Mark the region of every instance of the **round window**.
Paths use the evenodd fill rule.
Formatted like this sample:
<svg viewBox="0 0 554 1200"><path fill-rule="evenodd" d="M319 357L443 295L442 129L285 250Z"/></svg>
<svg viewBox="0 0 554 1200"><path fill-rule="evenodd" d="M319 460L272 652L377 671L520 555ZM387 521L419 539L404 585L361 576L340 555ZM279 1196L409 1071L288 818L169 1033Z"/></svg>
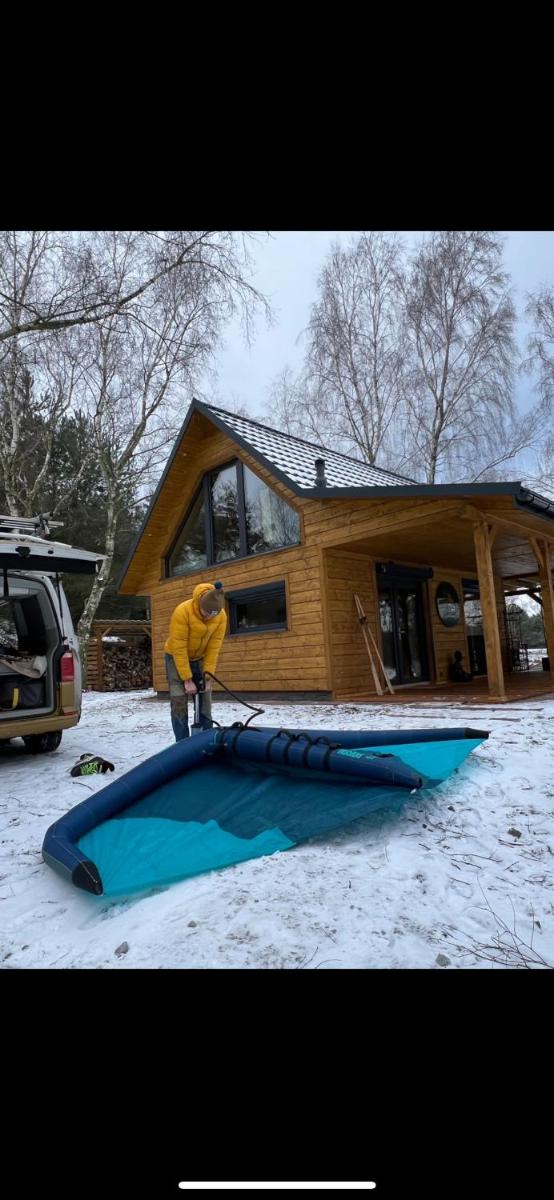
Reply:
<svg viewBox="0 0 554 1200"><path fill-rule="evenodd" d="M457 592L453 585L445 582L440 584L437 588L436 593L436 605L439 617L442 623L447 626L454 626L460 621L461 607L460 600Z"/></svg>

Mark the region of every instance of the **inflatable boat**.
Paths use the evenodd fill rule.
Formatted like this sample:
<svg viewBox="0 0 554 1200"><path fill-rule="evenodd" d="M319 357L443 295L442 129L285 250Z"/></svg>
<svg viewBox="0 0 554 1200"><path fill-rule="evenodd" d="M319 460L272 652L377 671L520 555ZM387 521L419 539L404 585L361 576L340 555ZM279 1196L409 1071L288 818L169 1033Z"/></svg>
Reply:
<svg viewBox="0 0 554 1200"><path fill-rule="evenodd" d="M153 756L72 809L47 829L42 848L44 861L77 887L96 895L119 895L169 884L194 875L286 849L303 840L326 833L378 809L401 805L413 792L440 785L489 734L471 729L446 729L389 731L297 730L236 726L208 730L175 744Z"/></svg>

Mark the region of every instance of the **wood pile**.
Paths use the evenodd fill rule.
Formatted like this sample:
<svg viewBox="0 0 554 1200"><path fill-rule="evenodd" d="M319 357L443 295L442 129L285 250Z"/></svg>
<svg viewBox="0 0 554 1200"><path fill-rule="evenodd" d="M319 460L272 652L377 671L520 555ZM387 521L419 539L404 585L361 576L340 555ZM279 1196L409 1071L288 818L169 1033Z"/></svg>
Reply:
<svg viewBox="0 0 554 1200"><path fill-rule="evenodd" d="M102 691L139 689L152 687L152 657L150 627L150 622L113 620L93 622L92 629L87 648L86 677L85 689Z"/></svg>
<svg viewBox="0 0 554 1200"><path fill-rule="evenodd" d="M124 640L108 641L104 639L102 645L104 690L128 690L152 687L152 663L150 638L145 636L141 638L133 637Z"/></svg>

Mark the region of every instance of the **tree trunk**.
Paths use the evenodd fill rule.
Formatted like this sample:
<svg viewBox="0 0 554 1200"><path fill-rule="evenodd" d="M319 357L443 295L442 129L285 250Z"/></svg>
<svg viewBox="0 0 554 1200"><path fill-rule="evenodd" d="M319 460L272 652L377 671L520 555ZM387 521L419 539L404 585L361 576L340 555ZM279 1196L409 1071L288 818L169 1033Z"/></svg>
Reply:
<svg viewBox="0 0 554 1200"><path fill-rule="evenodd" d="M95 579L77 628L80 643L83 678L83 687L86 687L87 648L92 624L106 587L110 579L118 520L119 515L114 502L110 500L108 504L107 512L106 535L104 553L105 559L101 569Z"/></svg>

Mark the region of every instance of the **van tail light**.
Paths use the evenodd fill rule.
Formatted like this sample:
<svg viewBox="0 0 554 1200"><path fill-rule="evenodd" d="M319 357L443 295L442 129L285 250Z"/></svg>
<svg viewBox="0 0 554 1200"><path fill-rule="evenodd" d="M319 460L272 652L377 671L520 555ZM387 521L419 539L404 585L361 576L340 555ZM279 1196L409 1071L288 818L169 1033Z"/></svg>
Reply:
<svg viewBox="0 0 554 1200"><path fill-rule="evenodd" d="M75 671L74 658L71 651L67 651L61 656L60 663L60 679L62 683L73 682L75 678Z"/></svg>

